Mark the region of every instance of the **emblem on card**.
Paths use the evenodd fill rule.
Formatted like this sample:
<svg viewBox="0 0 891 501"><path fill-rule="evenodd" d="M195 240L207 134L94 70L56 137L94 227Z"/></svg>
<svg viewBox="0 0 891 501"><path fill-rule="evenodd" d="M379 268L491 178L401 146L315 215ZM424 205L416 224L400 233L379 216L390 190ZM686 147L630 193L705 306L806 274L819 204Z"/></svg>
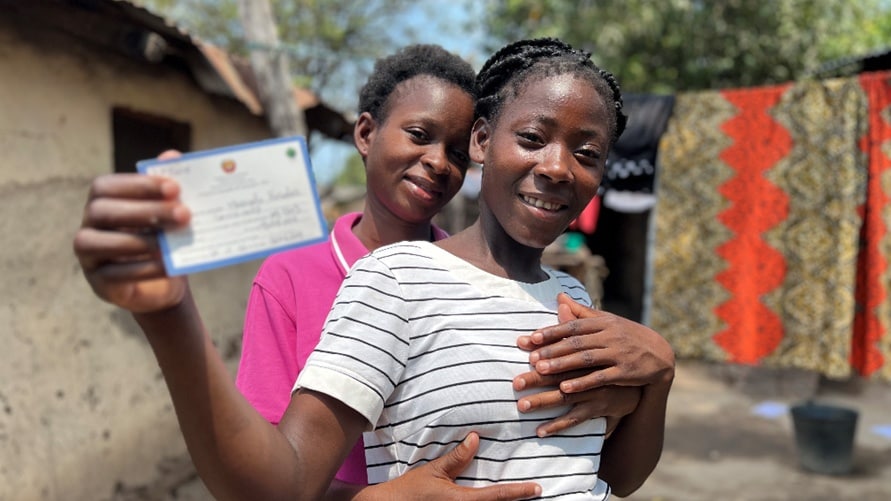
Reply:
<svg viewBox="0 0 891 501"><path fill-rule="evenodd" d="M236 169L236 165L235 161L230 159L227 159L222 161L221 166L222 170L226 173L228 174L234 172Z"/></svg>

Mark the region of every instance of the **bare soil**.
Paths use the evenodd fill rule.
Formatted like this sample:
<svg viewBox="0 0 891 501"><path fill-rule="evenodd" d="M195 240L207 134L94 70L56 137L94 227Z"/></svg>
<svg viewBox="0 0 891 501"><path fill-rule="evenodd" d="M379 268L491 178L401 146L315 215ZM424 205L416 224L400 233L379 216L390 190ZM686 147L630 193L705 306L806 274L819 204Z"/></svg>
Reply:
<svg viewBox="0 0 891 501"><path fill-rule="evenodd" d="M829 381L811 373L710 364L691 361L679 361L677 374L670 398L664 451L660 464L642 488L626 499L637 501L712 500L743 501L778 501L782 500L833 501L843 500L884 501L891 500L891 438L884 435L885 427L891 426L891 384L853 379L846 381ZM852 471L844 475L827 475L805 471L800 465L794 437L794 426L787 408L810 398L816 402L849 408L858 412Z"/></svg>
<svg viewBox="0 0 891 501"><path fill-rule="evenodd" d="M891 384L865 380L828 381L812 373L715 364L683 360L678 362L678 369L669 404L664 452L659 465L643 487L626 499L634 501L837 501L842 500L891 501L891 437L882 436L880 427L891 426ZM818 402L850 408L859 412L852 472L845 475L829 475L807 472L800 467L792 420L786 409L810 398ZM120 501L164 500L205 501L212 499L195 474L188 457L172 459L166 475L155 485L131 489L121 486L113 499Z"/></svg>

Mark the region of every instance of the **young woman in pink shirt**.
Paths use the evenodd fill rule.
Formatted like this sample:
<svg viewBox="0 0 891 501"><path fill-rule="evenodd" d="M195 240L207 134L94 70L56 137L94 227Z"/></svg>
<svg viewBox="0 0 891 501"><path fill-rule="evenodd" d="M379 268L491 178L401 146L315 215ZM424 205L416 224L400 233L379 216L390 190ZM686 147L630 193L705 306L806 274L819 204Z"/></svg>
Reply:
<svg viewBox="0 0 891 501"><path fill-rule="evenodd" d="M448 235L430 221L459 190L469 163L467 150L472 119L475 73L467 62L435 45L413 45L379 61L360 93L359 114L354 131L354 142L366 166L367 192L364 212L344 215L335 222L328 241L267 257L255 278L246 310L241 358L236 383L249 402L270 422L277 425L288 404L291 390L307 358L319 341L324 321L347 271L362 256L382 245L405 240L440 240ZM367 484L364 451L360 440L335 478L357 484Z"/></svg>

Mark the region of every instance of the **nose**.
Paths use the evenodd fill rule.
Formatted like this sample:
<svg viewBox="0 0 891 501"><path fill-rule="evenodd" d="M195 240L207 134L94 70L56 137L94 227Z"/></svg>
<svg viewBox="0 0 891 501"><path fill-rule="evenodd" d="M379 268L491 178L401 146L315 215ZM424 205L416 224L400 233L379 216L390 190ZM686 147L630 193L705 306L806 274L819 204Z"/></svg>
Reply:
<svg viewBox="0 0 891 501"><path fill-rule="evenodd" d="M445 144L430 144L421 160L423 164L437 175L447 175L449 172L449 160Z"/></svg>
<svg viewBox="0 0 891 501"><path fill-rule="evenodd" d="M572 181L574 177L572 171L572 163L574 159L571 151L565 147L556 145L542 150L542 156L534 169L535 174L543 177L554 183L566 183Z"/></svg>

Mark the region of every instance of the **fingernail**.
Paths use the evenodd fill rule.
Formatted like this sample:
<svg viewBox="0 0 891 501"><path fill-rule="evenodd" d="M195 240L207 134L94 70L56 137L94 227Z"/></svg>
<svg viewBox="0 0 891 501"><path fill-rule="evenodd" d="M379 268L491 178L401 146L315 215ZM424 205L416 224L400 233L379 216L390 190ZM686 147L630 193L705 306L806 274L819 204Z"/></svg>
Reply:
<svg viewBox="0 0 891 501"><path fill-rule="evenodd" d="M540 354L536 352L534 352L530 354L529 359L530 363L534 365L535 364L541 359Z"/></svg>
<svg viewBox="0 0 891 501"><path fill-rule="evenodd" d="M174 220L178 223L182 223L188 221L190 217L190 213L189 209L183 206L178 206L173 209L172 213Z"/></svg>
<svg viewBox="0 0 891 501"><path fill-rule="evenodd" d="M513 385L516 391L517 390L522 390L526 387L526 383L524 379L520 378L515 380Z"/></svg>
<svg viewBox="0 0 891 501"><path fill-rule="evenodd" d="M175 182L168 180L163 180L160 185L160 191L163 196L167 197L175 195L178 190L178 186Z"/></svg>
<svg viewBox="0 0 891 501"><path fill-rule="evenodd" d="M527 401L521 399L518 403L518 407L521 412L523 412L527 411L531 408L531 404Z"/></svg>
<svg viewBox="0 0 891 501"><path fill-rule="evenodd" d="M537 371L542 372L546 372L550 369L550 365L549 362L545 361L541 361L535 364L535 366Z"/></svg>

